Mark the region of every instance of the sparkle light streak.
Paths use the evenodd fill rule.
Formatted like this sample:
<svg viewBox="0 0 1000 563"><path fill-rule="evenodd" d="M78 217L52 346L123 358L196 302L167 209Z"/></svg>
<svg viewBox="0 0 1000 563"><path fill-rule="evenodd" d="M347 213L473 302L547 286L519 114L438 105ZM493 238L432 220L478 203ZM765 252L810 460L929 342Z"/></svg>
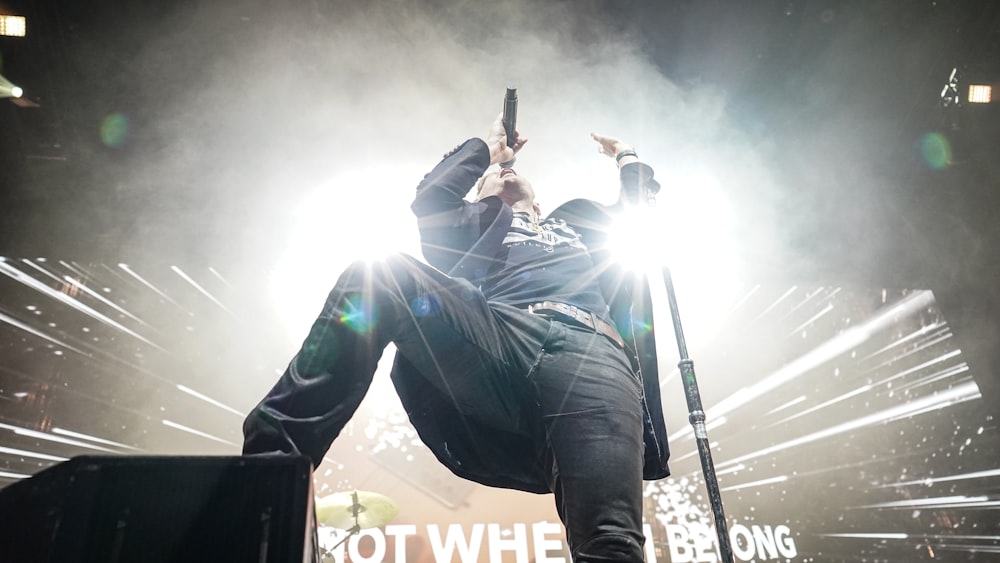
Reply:
<svg viewBox="0 0 1000 563"><path fill-rule="evenodd" d="M898 391L906 391L924 386L944 380L951 379L960 374L969 372L969 366L963 362L963 363L934 372L911 383L899 386L895 389Z"/></svg>
<svg viewBox="0 0 1000 563"><path fill-rule="evenodd" d="M764 317L778 306L782 302L798 290L798 286L793 286L789 289L769 306L756 316L750 324Z"/></svg>
<svg viewBox="0 0 1000 563"><path fill-rule="evenodd" d="M18 435L75 446L101 451L113 453L118 453L113 450L98 446L88 443L61 437L35 430L28 429L3 423L0 423L0 428L10 430Z"/></svg>
<svg viewBox="0 0 1000 563"><path fill-rule="evenodd" d="M880 364L869 369L868 372L874 371L880 368L892 365L899 360L920 352L926 349L934 346L951 338L950 332L947 334L933 338L929 341L921 343L906 351L901 354L888 358ZM960 351L955 351L952 353L960 353Z"/></svg>
<svg viewBox="0 0 1000 563"><path fill-rule="evenodd" d="M931 366L959 356L961 354L961 350L953 350L925 362L909 368L883 380L883 382L891 381L917 372Z"/></svg>
<svg viewBox="0 0 1000 563"><path fill-rule="evenodd" d="M898 339L864 357L865 360L870 359L892 349L906 344L913 339L918 338L938 329L945 329L948 323L942 322L937 322L922 327L904 337Z"/></svg>
<svg viewBox="0 0 1000 563"><path fill-rule="evenodd" d="M847 330L780 369L753 386L739 390L708 410L707 418L711 419L720 416L744 405L837 356L846 352L865 341L874 333L888 326L897 319L910 315L933 303L933 294L929 291L919 291L907 297L868 321L864 325Z"/></svg>
<svg viewBox="0 0 1000 563"><path fill-rule="evenodd" d="M671 460L675 462L681 461L695 456L699 454L698 449L694 449L683 455L671 455ZM712 442L709 444L709 448L712 449L718 448L719 444L718 442ZM673 438L668 438L668 442Z"/></svg>
<svg viewBox="0 0 1000 563"><path fill-rule="evenodd" d="M822 310L788 333L786 337L795 335L800 333L819 319L834 310L833 305L828 303Z"/></svg>
<svg viewBox="0 0 1000 563"><path fill-rule="evenodd" d="M755 294L760 290L761 286L760 284L755 285L733 304L728 313L732 313L738 310L742 306Z"/></svg>
<svg viewBox="0 0 1000 563"><path fill-rule="evenodd" d="M69 276L64 276L63 281L77 288L93 298L108 306L122 314L145 326L150 326L146 322L106 298L87 286L85 283L80 282Z"/></svg>
<svg viewBox="0 0 1000 563"><path fill-rule="evenodd" d="M65 461L69 459L64 457L18 449L0 446L0 453L17 456L21 456L52 461Z"/></svg>
<svg viewBox="0 0 1000 563"><path fill-rule="evenodd" d="M56 427L51 430L53 434L68 436L72 438L77 438L93 442L122 448L126 449L137 450L138 448L117 442L85 434Z"/></svg>
<svg viewBox="0 0 1000 563"><path fill-rule="evenodd" d="M84 269L75 264L71 264L63 260L59 260L59 264L78 275L83 279L92 279L94 276L85 271Z"/></svg>
<svg viewBox="0 0 1000 563"><path fill-rule="evenodd" d="M744 464L737 464L733 466L723 470L717 471L717 475L721 476L722 475L731 473L735 473L747 468Z"/></svg>
<svg viewBox="0 0 1000 563"><path fill-rule="evenodd" d="M39 337L49 342L76 353L85 356L89 354L41 331L34 328L27 324L22 322L17 319L0 312L0 322L2 322Z"/></svg>
<svg viewBox="0 0 1000 563"><path fill-rule="evenodd" d="M177 389L226 411L241 417L245 416L245 413L233 408L183 385L177 384Z"/></svg>
<svg viewBox="0 0 1000 563"><path fill-rule="evenodd" d="M845 533L823 534L820 536L827 537L858 538L865 539L908 539L911 535L903 533Z"/></svg>
<svg viewBox="0 0 1000 563"><path fill-rule="evenodd" d="M911 499L863 505L849 508L858 509L863 508L867 509L874 508L947 508L960 507L964 505L979 505L990 500L989 497L983 496L972 497L962 496L949 496L943 497Z"/></svg>
<svg viewBox="0 0 1000 563"><path fill-rule="evenodd" d="M781 411L791 407L802 402L806 401L806 396L802 395L775 408L770 410L765 414L770 415L775 414Z"/></svg>
<svg viewBox="0 0 1000 563"><path fill-rule="evenodd" d="M790 528L804 561L818 553L837 561L850 561L895 551L904 555L879 559L891 563L906 563L914 545L922 558L933 549L983 553L995 540L982 525L1000 506L990 491L1000 472L981 457L990 453L994 421L968 417L979 410L981 396L954 336L926 293L886 292L879 303L877 290L764 288L755 286L732 295L740 310L730 315L732 324L712 337L727 350L743 350L726 339L752 349L751 369L726 369L733 359L710 358L707 373L723 373L723 400L741 385L755 391L762 382L773 386L753 399L707 421L727 509L750 536L781 524ZM0 466L6 473L28 474L99 446L115 454L136 452L133 440L141 440L142 451L160 452L186 448L228 455L239 449L238 424L244 413L231 406L252 398L234 395L252 371L262 390L283 372L284 353L271 359L257 342L253 354L239 354L240 368L218 369L220 339L205 339L201 324L191 333L192 317L212 328L249 315L239 308L235 288L210 268L205 288L237 315L212 303L167 265L163 281L141 277L128 266L100 269L40 260L9 263L51 288L60 289L131 327L133 322L66 282L66 273L151 323L159 339L185 354L153 354L124 338L115 338L70 308L49 306L3 275L0 279L24 305L0 300L0 309L24 326L12 328L0 318L0 327L20 341L23 328L75 345L88 353L72 363L45 353L23 354L23 363L0 364L0 400L16 409L48 408L52 415L41 427L8 419L4 422L26 428L47 428L48 436L0 431ZM461 506L467 492L423 479L422 453L435 460L420 444L399 403L385 400L393 388L387 377L379 377L368 402L324 459L316 484L318 490L335 490L358 479L355 462L336 461L361 455L373 455L384 474L363 475L361 479L395 478L448 506ZM649 538L656 546L674 545L676 525L711 526L693 442L676 442L691 435L689 426L677 424L684 431L672 436L674 477L644 486L646 519L653 525ZM99 437L80 432L79 416L61 414L63 406L82 399L91 410L86 429L95 429ZM924 534L946 517L964 534L934 539ZM129 401L87 386L96 383L121 385ZM48 364L32 374L30 361L50 362L61 374L49 375ZM746 328L764 307L771 312L750 330ZM907 533L912 541L894 542L891 532ZM662 372L661 383L679 375L676 368ZM213 380L210 392L205 377L233 377L229 383ZM72 331L82 326L91 329L81 341ZM19 318L12 306L33 307ZM22 477L0 476L0 486ZM182 355L207 363L185 364ZM767 378L789 376L776 386ZM113 362L123 353L133 362ZM40 348L31 336L26 349ZM144 424L163 428L151 432Z"/></svg>
<svg viewBox="0 0 1000 563"><path fill-rule="evenodd" d="M197 290L208 298L223 310L232 315L235 316L235 314L213 295L204 288L177 266L173 265L170 269L173 271Z"/></svg>
<svg viewBox="0 0 1000 563"><path fill-rule="evenodd" d="M169 427L217 442L237 447L239 447L237 444L211 434L188 427L169 420L163 419L162 424Z"/></svg>
<svg viewBox="0 0 1000 563"><path fill-rule="evenodd" d="M837 435L851 430L897 418L912 416L916 413L944 408L959 403L976 399L981 397L978 386L973 382L968 382L930 396L914 400L870 415L846 422L797 438L719 463L720 467L743 462L758 457L789 449Z"/></svg>
<svg viewBox="0 0 1000 563"><path fill-rule="evenodd" d="M158 349L163 350L160 346L99 312L71 297L47 286L23 272L13 267L4 259L0 259L0 273L5 275L29 287L78 311L83 313L100 322L116 329Z"/></svg>
<svg viewBox="0 0 1000 563"><path fill-rule="evenodd" d="M972 553L996 553L1000 554L1000 547L994 546L989 546L978 544L955 544L943 543L937 547L943 550L960 551ZM993 538L993 541L997 541L998 538Z"/></svg>
<svg viewBox="0 0 1000 563"><path fill-rule="evenodd" d="M786 475L782 475L780 476L756 481L720 488L720 491L732 491L778 483L786 481L790 478Z"/></svg>
<svg viewBox="0 0 1000 563"><path fill-rule="evenodd" d="M771 425L776 426L834 405L853 397L883 386L895 380L917 372L933 365L961 355L960 349L942 355L936 358L870 384L863 385L847 393L785 418ZM900 389L912 389L943 379L942 374L950 376L967 370L967 366L962 365L933 374L927 378L923 378L908 385L900 387ZM908 413L907 416L911 416L916 413Z"/></svg>
<svg viewBox="0 0 1000 563"><path fill-rule="evenodd" d="M792 307L784 314L783 318L787 319L791 317L800 310L806 307L818 304L830 298L833 294L826 292L826 288L821 286L807 292L805 296L796 304ZM814 299L818 296L824 296L824 298L814 302Z"/></svg>
<svg viewBox="0 0 1000 563"><path fill-rule="evenodd" d="M129 265L119 262L118 267L124 271L165 300L175 305L180 306L179 304L168 295L142 277L137 273L131 269Z"/></svg>
<svg viewBox="0 0 1000 563"><path fill-rule="evenodd" d="M915 485L932 486L937 483L993 477L1000 477L1000 469L987 470L941 477L929 477L922 479L898 482L881 485L881 487L897 487Z"/></svg>
<svg viewBox="0 0 1000 563"><path fill-rule="evenodd" d="M210 273L211 273L224 284L231 289L233 287L231 283L224 277L213 267L209 267L208 269Z"/></svg>
<svg viewBox="0 0 1000 563"><path fill-rule="evenodd" d="M813 413L818 411L840 403L855 396L863 394L871 390L877 386L868 383L853 390L812 407L786 417L770 424L770 426L780 426L790 421Z"/></svg>

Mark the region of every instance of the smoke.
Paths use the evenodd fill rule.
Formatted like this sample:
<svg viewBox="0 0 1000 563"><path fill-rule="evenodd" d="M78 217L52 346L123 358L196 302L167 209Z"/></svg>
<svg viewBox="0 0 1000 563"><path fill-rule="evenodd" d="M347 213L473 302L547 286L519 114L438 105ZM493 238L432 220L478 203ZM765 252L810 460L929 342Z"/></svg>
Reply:
<svg viewBox="0 0 1000 563"><path fill-rule="evenodd" d="M592 130L634 143L643 159L653 165L666 190L684 190L680 182L694 171L710 171L739 208L737 230L751 228L766 247L773 247L768 205L777 189L768 169L772 145L765 139L753 139L727 117L727 95L712 83L675 84L657 67L637 26L609 16L591 3L518 1L492 5L470 2L296 2L278 7L250 1L192 6L183 3L148 26L148 39L132 61L142 116L132 121L135 152L120 194L135 220L127 229L133 254L163 250L163 240L172 252L210 260L225 256L237 263L283 252L299 202L316 189L342 194L349 205L330 209L329 244L343 244L342 234L358 229L352 218L364 215L369 223L387 206L406 208L422 172L405 179L379 170L429 170L442 154L466 138L484 135L500 109L505 86L517 86L520 100L518 129L531 140L518 159L518 170L533 180L544 211L576 196L611 202L617 197L616 169L588 136ZM332 185L341 175L356 176L358 171L372 171L369 185Z"/></svg>
<svg viewBox="0 0 1000 563"><path fill-rule="evenodd" d="M910 285L936 288L925 255L940 254L942 228L935 211L912 213L921 199L900 189L913 165L912 144L926 130L919 118L923 101L902 107L885 77L907 84L928 83L935 68L919 56L942 48L942 39L930 37L934 18L893 21L892 14L868 14L862 5L834 9L805 3L789 14L748 7L721 10L717 5L659 8L639 3L626 15L603 3L518 0L495 5L454 0L266 3L240 0L214 4L174 3L131 14L133 26L116 26L114 45L131 46L106 62L95 35L84 52L89 68L124 92L106 97L106 113L129 117L128 137L113 149L114 195L100 199L115 209L104 243L118 246L113 259L209 263L235 279L283 271L286 278L312 278L314 290L277 289L279 294L319 296L357 251L360 238L399 238L398 248L413 252L415 231L407 209L417 182L446 152L468 137L482 136L501 109L506 86L519 88L519 128L530 141L518 158L517 169L531 179L544 212L575 196L611 203L617 196L616 168L588 136L593 130L633 144L661 181L660 220L685 230L649 244L651 251L674 242L699 259L673 267L681 297L719 301L729 286L706 287L706 282L798 280Z"/></svg>

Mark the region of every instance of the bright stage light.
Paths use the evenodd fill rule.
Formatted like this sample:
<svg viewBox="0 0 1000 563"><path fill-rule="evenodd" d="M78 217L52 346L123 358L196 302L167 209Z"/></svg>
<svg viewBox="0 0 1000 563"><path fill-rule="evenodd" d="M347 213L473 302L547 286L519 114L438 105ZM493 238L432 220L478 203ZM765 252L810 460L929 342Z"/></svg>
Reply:
<svg viewBox="0 0 1000 563"><path fill-rule="evenodd" d="M415 186L425 172L424 167L414 167L410 170L388 167L348 172L304 194L291 214L291 226L286 231L286 249L271 273L269 282L273 301L291 341L297 345L301 342L322 306L326 296L344 269L356 260L377 260L399 251L421 258L415 218L409 208Z"/></svg>
<svg viewBox="0 0 1000 563"><path fill-rule="evenodd" d="M663 242L669 240L666 224L660 214L660 208L643 206L628 210L617 218L610 233L609 243L616 262L627 270L645 272L669 261L670 245Z"/></svg>
<svg viewBox="0 0 1000 563"><path fill-rule="evenodd" d="M0 36L24 37L26 33L26 20L24 16L4 15L0 15Z"/></svg>
<svg viewBox="0 0 1000 563"><path fill-rule="evenodd" d="M992 85L974 84L969 85L968 101L971 103L990 103L991 100Z"/></svg>
<svg viewBox="0 0 1000 563"><path fill-rule="evenodd" d="M685 332L690 343L706 342L716 330L735 302L741 287L741 275L737 257L737 241L734 234L734 221L730 206L717 180L709 172L699 171L690 173L663 174L660 181L663 186L655 207L638 207L627 211L616 222L611 233L610 244L617 260L626 268L648 274L652 283L653 297L660 323L669 323L660 271L664 266L670 269L684 318Z"/></svg>
<svg viewBox="0 0 1000 563"><path fill-rule="evenodd" d="M0 98L7 97L20 98L23 94L23 90L19 87L15 85L0 74Z"/></svg>

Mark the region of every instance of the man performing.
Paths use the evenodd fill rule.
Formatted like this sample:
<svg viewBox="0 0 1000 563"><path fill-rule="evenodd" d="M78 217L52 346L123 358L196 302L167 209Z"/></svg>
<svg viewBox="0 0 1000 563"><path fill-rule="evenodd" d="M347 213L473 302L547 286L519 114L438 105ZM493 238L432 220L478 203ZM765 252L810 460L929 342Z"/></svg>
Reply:
<svg viewBox="0 0 1000 563"><path fill-rule="evenodd" d="M539 493L553 492L574 562L643 561L642 480L667 477L668 448L661 409L648 285L614 264L607 233L615 212L658 188L650 167L639 162L633 149L618 139L592 134L602 153L617 159L621 180L620 201L611 207L580 199L569 201L542 220L531 184L510 167L484 174L493 165L511 161L527 140L518 135L510 148L499 117L484 139L470 138L450 153L420 182L412 208L418 219L423 255L433 267L401 254L376 263L357 262L347 268L333 288L301 348L275 386L244 421L244 454L279 452L308 455L315 468L362 401L385 346L392 341L398 350L391 378L412 423L425 445L456 475L482 484ZM463 199L474 186L478 191L474 202Z"/></svg>

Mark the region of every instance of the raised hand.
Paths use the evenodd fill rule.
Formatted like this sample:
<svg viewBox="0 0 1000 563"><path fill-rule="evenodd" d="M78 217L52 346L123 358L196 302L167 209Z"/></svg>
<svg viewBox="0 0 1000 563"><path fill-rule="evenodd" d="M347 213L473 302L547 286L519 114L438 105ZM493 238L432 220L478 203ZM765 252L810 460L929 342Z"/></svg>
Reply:
<svg viewBox="0 0 1000 563"><path fill-rule="evenodd" d="M490 164L496 164L504 162L508 162L513 159L515 154L519 152L529 139L521 137L519 131L515 131L515 142L513 147L508 147L505 130L502 121L502 112L497 117L491 126L489 132L484 140L489 148L490 152Z"/></svg>
<svg viewBox="0 0 1000 563"><path fill-rule="evenodd" d="M603 135L592 132L591 136L599 145L599 152L609 157L614 158L623 151L634 151L634 148L630 145L617 138ZM637 157L633 155L627 155L618 160L619 166L638 161Z"/></svg>

